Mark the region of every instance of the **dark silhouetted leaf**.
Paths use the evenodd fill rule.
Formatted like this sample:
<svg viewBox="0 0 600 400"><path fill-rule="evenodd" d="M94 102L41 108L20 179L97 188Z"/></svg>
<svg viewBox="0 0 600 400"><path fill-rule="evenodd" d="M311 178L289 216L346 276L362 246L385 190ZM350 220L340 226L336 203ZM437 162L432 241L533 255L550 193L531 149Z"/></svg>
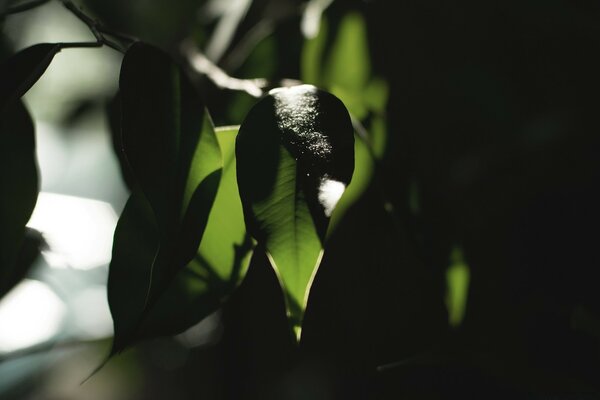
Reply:
<svg viewBox="0 0 600 400"><path fill-rule="evenodd" d="M20 270L23 265L18 263L19 251L23 245L25 226L31 215L37 199L38 189L38 176L35 155L35 143L33 123L23 103L19 100L6 107L0 115L0 217L1 224L0 229L0 293L5 293L14 285L16 276L23 276L25 272Z"/></svg>
<svg viewBox="0 0 600 400"><path fill-rule="evenodd" d="M238 183L248 232L267 250L270 261L277 273L285 295L290 322L298 339L309 290L323 253L323 245L330 217L337 203L351 179L354 166L354 135L348 112L339 99L310 85L302 85L289 88L275 89L252 109L240 129L236 145Z"/></svg>
<svg viewBox="0 0 600 400"><path fill-rule="evenodd" d="M130 189L134 186L135 180L132 172L128 164L126 156L123 149L123 144L121 128L121 100L120 93L118 92L106 105L105 109L108 121L108 125L110 130L113 148L118 159L123 179L126 186Z"/></svg>
<svg viewBox="0 0 600 400"><path fill-rule="evenodd" d="M115 324L115 337L113 351L119 351L137 337L144 336L137 331L143 318L155 304L177 275L196 255L218 187L222 163L219 147L210 118L199 96L188 79L166 54L146 44L136 43L126 53L121 70L120 87L122 106L121 128L124 152L135 180L135 185L132 196L124 211L116 231L109 281L109 301Z"/></svg>
<svg viewBox="0 0 600 400"><path fill-rule="evenodd" d="M30 265L30 257L22 252L29 253L26 248L29 242L24 242L25 226L30 217L37 200L38 190L38 175L35 154L35 145L34 126L27 110L20 99L42 75L55 55L60 49L60 45L50 44L40 44L28 48L12 56L0 65L0 237L0 294L4 294L25 275Z"/></svg>
<svg viewBox="0 0 600 400"><path fill-rule="evenodd" d="M5 61L0 66L0 110L4 110L9 104L21 98L42 75L45 71L54 57L61 49L59 44L38 44L27 48L17 53Z"/></svg>

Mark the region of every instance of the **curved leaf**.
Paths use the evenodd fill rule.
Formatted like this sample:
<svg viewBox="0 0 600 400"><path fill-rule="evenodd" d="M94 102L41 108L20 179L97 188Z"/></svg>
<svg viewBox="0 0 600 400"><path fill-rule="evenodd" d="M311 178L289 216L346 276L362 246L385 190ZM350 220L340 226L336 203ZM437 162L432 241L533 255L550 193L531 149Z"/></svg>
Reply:
<svg viewBox="0 0 600 400"><path fill-rule="evenodd" d="M20 51L0 64L0 219L1 223L0 228L0 295L7 292L27 271L34 257L30 255L31 242L24 237L27 231L25 226L30 217L37 200L38 190L38 175L35 154L34 126L29 113L20 99L42 75L56 53L60 50L60 46L55 44L39 44Z"/></svg>
<svg viewBox="0 0 600 400"><path fill-rule="evenodd" d="M169 286L179 271L194 258L205 229L220 179L222 162L219 148L210 117L190 81L165 53L147 44L135 43L124 56L120 79L121 107L121 129L123 149L135 182L132 197L124 211L116 231L109 280L109 301L115 325L114 351L120 350L139 335L137 331L142 320ZM144 230L143 237L133 238L134 232Z"/></svg>
<svg viewBox="0 0 600 400"><path fill-rule="evenodd" d="M6 293L16 282L16 277L24 275L30 264L19 262L19 251L24 244L25 226L29 219L37 200L38 190L38 175L35 154L35 143L33 123L23 103L19 100L6 107L0 115L0 219L0 283L0 293Z"/></svg>
<svg viewBox="0 0 600 400"><path fill-rule="evenodd" d="M239 198L235 170L234 146L237 129L230 129L216 133L223 153L224 163L222 177L214 204L210 214L203 239L193 260L177 274L169 286L148 311L138 328L132 325L129 329L136 329L135 336L130 341L180 333L216 310L238 285L245 274L252 254L253 243L246 232L241 202ZM128 203L117 228L115 241L130 238L130 247L120 247L120 254L115 253L111 267L115 269L111 277L116 280L133 281L144 274L152 260L158 241L157 227L147 200L139 193L133 195ZM136 304L130 300L131 292L121 291L116 293L114 299L124 304L119 308L135 317L136 313L143 305L138 295ZM117 342L117 348L123 348L127 343ZM119 335L114 340L122 340Z"/></svg>
<svg viewBox="0 0 600 400"><path fill-rule="evenodd" d="M323 245L330 217L338 201L351 179L354 166L354 137L350 118L346 109L339 99L310 85L274 89L252 109L240 129L236 145L238 185L248 231L266 250L272 265L277 273L285 295L290 322L298 339L309 290L323 253Z"/></svg>
<svg viewBox="0 0 600 400"><path fill-rule="evenodd" d="M210 214L203 239L193 260L182 270L177 275L172 283L148 314L142 323L140 333L153 336L179 333L193 325L216 310L238 285L246 273L252 253L253 243L246 231L241 202L239 198L235 169L234 146L237 128L218 132L217 137L222 150L224 162L222 177L214 204Z"/></svg>
<svg viewBox="0 0 600 400"><path fill-rule="evenodd" d="M0 100L0 110L4 110L9 104L21 98L43 74L49 65L55 55L59 52L61 48L59 44L53 44L45 43L43 44L36 44L21 51L12 56L0 65Z"/></svg>
<svg viewBox="0 0 600 400"><path fill-rule="evenodd" d="M364 192L373 177L375 165L384 155L387 141L387 130L385 114L389 93L387 82L373 75L369 55L367 26L363 16L352 11L342 16L335 32L329 32L327 18L322 18L317 36L306 40L302 51L301 62L301 77L303 81L324 87L343 101L353 118L365 125L366 131L361 132L361 136L356 135L355 160L355 175L352 183L344 194L333 216L330 233L352 204L356 202ZM329 36L331 36L331 47L329 53L324 53Z"/></svg>

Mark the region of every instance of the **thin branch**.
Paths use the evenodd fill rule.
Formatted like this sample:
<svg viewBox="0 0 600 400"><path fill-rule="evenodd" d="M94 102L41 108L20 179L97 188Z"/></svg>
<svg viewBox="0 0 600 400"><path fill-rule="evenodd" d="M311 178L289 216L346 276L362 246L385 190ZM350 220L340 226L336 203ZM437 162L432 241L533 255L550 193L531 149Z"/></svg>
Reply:
<svg viewBox="0 0 600 400"><path fill-rule="evenodd" d="M229 75L217 65L196 48L190 41L186 41L181 46L181 52L184 58L195 72L205 76L213 82L218 87L222 89L245 92L251 96L258 98L273 88L295 86L303 83L298 80L285 78L277 81L269 81L263 78L247 79L236 78Z"/></svg>
<svg viewBox="0 0 600 400"><path fill-rule="evenodd" d="M87 15L70 0L62 0L63 5L76 17L87 26L96 39L96 46L89 44L80 43L68 44L68 42L64 48L83 47L100 47L104 45L120 52L124 52L123 46L105 37L106 34L121 39L134 41L134 38L124 37L126 36L119 33L111 33L107 28L103 26L96 20ZM82 46L77 46L77 44L85 44Z"/></svg>
<svg viewBox="0 0 600 400"><path fill-rule="evenodd" d="M243 79L235 78L230 76L210 60L202 53L193 46L189 41L182 45L182 52L188 61L191 67L198 73L205 75L216 85L221 88L237 91L243 91L254 97L258 98L263 95L265 89L268 85L266 79Z"/></svg>
<svg viewBox="0 0 600 400"><path fill-rule="evenodd" d="M51 0L32 0L32 1L25 3L9 7L7 9L5 12L2 16L3 17L7 15L15 14L30 10L37 7L49 2Z"/></svg>
<svg viewBox="0 0 600 400"><path fill-rule="evenodd" d="M96 41L98 42L67 42L59 43L59 45L61 49L78 48L97 48L101 47L105 44L101 42Z"/></svg>

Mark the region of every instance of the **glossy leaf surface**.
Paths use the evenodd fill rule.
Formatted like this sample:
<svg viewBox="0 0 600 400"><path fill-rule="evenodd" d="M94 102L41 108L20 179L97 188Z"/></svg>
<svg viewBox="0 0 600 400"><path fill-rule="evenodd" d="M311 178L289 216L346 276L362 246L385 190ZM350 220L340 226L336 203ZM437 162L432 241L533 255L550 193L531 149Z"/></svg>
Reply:
<svg viewBox="0 0 600 400"><path fill-rule="evenodd" d="M337 203L351 179L354 166L354 139L350 119L345 107L335 96L309 85L302 85L289 88L274 89L252 109L240 129L236 145L238 183L248 232L266 249L272 265L276 271L285 294L289 319L298 339L310 287L323 253L323 245L330 217Z"/></svg>

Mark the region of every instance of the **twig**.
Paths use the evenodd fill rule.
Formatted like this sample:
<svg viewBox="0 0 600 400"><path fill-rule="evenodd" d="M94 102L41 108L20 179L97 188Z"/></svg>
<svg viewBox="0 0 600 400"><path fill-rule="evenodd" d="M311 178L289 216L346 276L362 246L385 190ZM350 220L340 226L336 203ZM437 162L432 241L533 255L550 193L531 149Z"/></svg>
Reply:
<svg viewBox="0 0 600 400"><path fill-rule="evenodd" d="M79 48L97 48L101 47L105 44L101 42L96 41L98 42L64 42L58 43L60 47L60 49Z"/></svg>
<svg viewBox="0 0 600 400"><path fill-rule="evenodd" d="M182 46L182 52L188 61L191 67L197 72L206 76L216 85L221 88L238 91L243 91L254 97L259 97L263 95L264 91L268 84L265 79L243 79L235 78L230 76L210 60L202 53L198 50L189 42L185 42Z"/></svg>
<svg viewBox="0 0 600 400"><path fill-rule="evenodd" d="M20 13L35 8L44 4L50 1L51 0L32 0L32 1L25 3L9 7L7 9L0 18L5 16L8 15Z"/></svg>
<svg viewBox="0 0 600 400"><path fill-rule="evenodd" d="M104 45L120 52L124 52L123 47L117 43L104 37L107 30L104 26L103 28L100 23L87 15L70 0L62 0L63 5L74 15L87 26L95 38L97 42L96 46L90 44L83 46L78 46L72 45L68 47L98 47ZM120 35L114 34L115 38Z"/></svg>

